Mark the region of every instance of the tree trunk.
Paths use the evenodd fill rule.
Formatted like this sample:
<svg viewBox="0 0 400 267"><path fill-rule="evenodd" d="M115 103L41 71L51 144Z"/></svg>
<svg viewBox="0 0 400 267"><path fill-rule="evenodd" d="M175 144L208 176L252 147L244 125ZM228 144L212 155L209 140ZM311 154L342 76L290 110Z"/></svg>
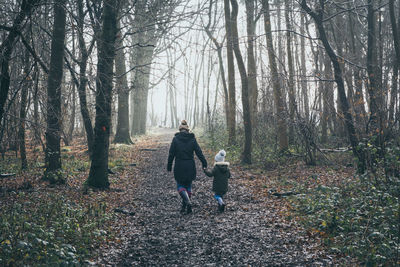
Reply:
<svg viewBox="0 0 400 267"><path fill-rule="evenodd" d="M147 102L149 85L149 81L151 68L151 64L153 57L155 42L154 30L155 25L153 23L152 26L146 27L149 28L146 32L139 32L139 41L140 47L136 48L136 56L135 58L137 67L133 84L134 92L133 122L132 126L133 130L132 134L145 134L146 130L147 106Z"/></svg>
<svg viewBox="0 0 400 267"><path fill-rule="evenodd" d="M61 86L63 75L65 30L66 22L66 13L64 7L65 0L56 0L54 4L54 21L51 48L50 68L49 71L47 91L47 118L46 141L46 171L45 178L49 178L51 182L62 182L62 179L54 181L52 175L54 173L61 169L61 154L60 149L61 127L62 123L61 118Z"/></svg>
<svg viewBox="0 0 400 267"><path fill-rule="evenodd" d="M343 111L341 106L340 99L336 99L336 110L337 110L335 118L335 134L339 137L345 137L346 135L343 117ZM332 26L332 34L334 37L336 45L337 54L343 56L343 49L345 36L342 31L339 31L335 32ZM335 26L336 24L339 29L345 29L345 26L343 22L343 17L339 15L340 16L336 16L335 21ZM344 61L345 60L340 60L339 62L344 77L345 79L346 73ZM349 107L351 111L351 103L350 98L348 95L347 98L349 101ZM333 93L332 95L332 99L334 99Z"/></svg>
<svg viewBox="0 0 400 267"><path fill-rule="evenodd" d="M398 77L400 62L400 38L399 34L400 28L400 15L398 18L398 22L396 22L394 6L394 0L389 0L389 9L392 32L396 58L393 69L392 87L390 99L389 112L389 122L390 124L394 123L395 118L394 117L395 109L394 111L397 96L398 86Z"/></svg>
<svg viewBox="0 0 400 267"><path fill-rule="evenodd" d="M45 151L45 148L42 141L41 129L40 124L39 111L39 84L40 72L38 68L36 73L34 90L33 95L33 112L34 130L33 128L35 139L35 145L41 144L43 147L43 151Z"/></svg>
<svg viewBox="0 0 400 267"><path fill-rule="evenodd" d="M323 106L321 122L322 133L321 134L321 143L326 143L328 139L328 126L332 120L331 119L330 109L329 107L330 103L329 98L329 93L328 91L333 89L330 82L329 81L322 85L322 102ZM331 73L332 71L331 66L331 62L328 56L324 56L324 79L329 80L331 79ZM320 58L322 58L323 54L321 53ZM322 48L321 51L322 52Z"/></svg>
<svg viewBox="0 0 400 267"><path fill-rule="evenodd" d="M116 42L116 51L115 60L116 82L116 90L118 94L118 106L117 123L117 127L116 134L114 139L114 143L132 144L133 143L130 137L129 126L129 90L127 81L125 57L124 48L122 37L122 33L119 32ZM120 21L118 20L117 25L118 31L121 28Z"/></svg>
<svg viewBox="0 0 400 267"><path fill-rule="evenodd" d="M331 135L335 135L337 127L335 126L337 125L336 120L336 112L334 98L334 93L333 82L331 82L332 78L332 64L330 59L329 56L325 55L324 58L324 77L326 81L324 85L324 96L323 94L324 101L323 99L324 105L324 111L327 125Z"/></svg>
<svg viewBox="0 0 400 267"><path fill-rule="evenodd" d="M345 123L349 138L350 143L352 147L354 155L358 158L358 164L359 172L363 173L366 167L364 153L358 147L358 140L353 122L352 114L350 112L349 106L345 91L343 78L342 73L338 59L328 40L323 23L323 19L324 5L319 8L318 13L310 9L310 8L307 4L306 0L302 0L301 5L304 10L312 17L315 22L315 25L318 31L320 39L324 47L332 62L334 70L335 81L337 85L338 94L342 107L344 113L344 117Z"/></svg>
<svg viewBox="0 0 400 267"><path fill-rule="evenodd" d="M310 116L309 105L308 95L307 80L306 82L307 76L306 62L305 53L305 39L304 37L300 37L300 47L301 71L302 75L301 80L301 86L304 104L304 109L306 120L307 121L308 121ZM301 15L301 19L300 34L304 36L305 34L305 15L302 11Z"/></svg>
<svg viewBox="0 0 400 267"><path fill-rule="evenodd" d="M355 113L355 125L362 130L365 126L365 122L366 114L363 93L363 82L360 74L361 72L358 67L352 67L353 77L354 75L355 93L353 102L353 106ZM353 60L357 63L359 63L359 58L358 47L356 44L354 26L354 24L351 13L349 13L349 17L350 39L350 47ZM349 9L351 6L349 3ZM365 132L363 130L359 132Z"/></svg>
<svg viewBox="0 0 400 267"><path fill-rule="evenodd" d="M212 115L211 116L213 122L214 120L217 106L218 94L219 90L219 86L220 78L222 74L219 71L216 84L214 99L214 102L212 111Z"/></svg>
<svg viewBox="0 0 400 267"><path fill-rule="evenodd" d="M174 102L173 89L171 85L169 86L167 87L169 87L170 97L169 102L170 100L170 110L171 122L171 126L172 128L176 128L176 124L177 122L175 121L174 112L174 107L175 103Z"/></svg>
<svg viewBox="0 0 400 267"><path fill-rule="evenodd" d="M395 121L394 115L395 109L395 104L397 99L398 83L398 76L399 74L398 63L396 62L393 67L392 85L391 90L390 100L389 109L389 113L388 120L390 125L393 125Z"/></svg>
<svg viewBox="0 0 400 267"><path fill-rule="evenodd" d="M276 112L277 120L277 131L279 142L279 146L281 151L287 150L288 146L287 126L286 124L285 107L282 94L282 90L279 78L272 38L271 23L269 5L269 0L263 0L262 2L264 13L264 22L268 52L269 64L271 72L272 82Z"/></svg>
<svg viewBox="0 0 400 267"><path fill-rule="evenodd" d="M23 86L22 84L21 96L20 109L20 113L19 115L20 121L18 133L19 139L19 144L21 160L21 169L23 170L27 168L28 166L26 155L25 136L25 128L26 110L28 94L28 90L32 85L32 79L30 73L29 51L25 51L24 62L23 61L24 66L24 70L25 80Z"/></svg>
<svg viewBox="0 0 400 267"><path fill-rule="evenodd" d="M289 74L288 83L289 105L289 116L290 120L289 129L289 143L292 144L294 143L294 137L295 129L294 131L295 115L297 109L296 98L294 79L294 67L291 44L292 43L291 32L291 26L290 17L289 13L291 9L290 10L289 0L285 0L285 18L287 30L286 33L286 38L287 54Z"/></svg>
<svg viewBox="0 0 400 267"><path fill-rule="evenodd" d="M238 8L238 4L236 0L231 0L232 10L231 19L232 23L232 27L233 47L239 70L241 78L242 92L243 119L244 126L245 140L243 152L241 158L242 162L246 164L251 164L252 140L252 125L250 103L250 96L248 84L248 78L244 62L240 49L239 44L237 22Z"/></svg>
<svg viewBox="0 0 400 267"><path fill-rule="evenodd" d="M177 121L175 118L175 114L174 89L174 79L173 72L174 66L172 62L172 56L167 50L167 65L168 69L167 86L167 97L165 102L167 103L169 100L170 106L170 113L171 127L175 129Z"/></svg>
<svg viewBox="0 0 400 267"><path fill-rule="evenodd" d="M383 101L383 97L382 86L380 82L380 69L378 64L377 51L376 38L377 40L376 32L375 28L376 18L374 7L374 0L368 0L368 13L367 15L368 27L367 68L369 82L368 86L368 90L370 107L370 120L369 118L370 131L369 132L373 135L378 134L380 137L380 133L383 128L383 121L384 117L382 117L383 113L382 108ZM377 142L381 143L381 140Z"/></svg>
<svg viewBox="0 0 400 267"><path fill-rule="evenodd" d="M135 82L136 70L134 69L134 70L130 72L130 80L129 107L129 114L130 132L131 136L133 135L134 115L134 110L135 96L136 92L134 86ZM136 67L136 49L135 47L128 51L129 57L129 65L130 69L137 68ZM133 43L137 43L136 36L132 35L131 38L130 42ZM135 29L130 29L133 30L137 30ZM136 20L136 15L135 18Z"/></svg>
<svg viewBox="0 0 400 267"><path fill-rule="evenodd" d="M117 3L111 0L103 0L102 30L100 39L98 41L99 59L98 57L96 84L96 116L94 132L94 143L90 172L86 183L90 186L100 188L109 188L108 173L108 163L109 141L111 121L112 84L114 59L115 49L115 42L117 30Z"/></svg>
<svg viewBox="0 0 400 267"><path fill-rule="evenodd" d="M80 108L88 145L88 149L90 157L92 156L93 152L94 135L93 130L92 122L87 104L86 86L88 81L86 74L87 62L89 55L85 42L83 34L84 30L84 20L85 14L83 10L83 0L78 0L78 26L79 30L77 31L78 35L78 41L80 52L80 57L81 59L79 63L79 80L78 93L80 104Z"/></svg>
<svg viewBox="0 0 400 267"><path fill-rule="evenodd" d="M228 107L229 111L228 114L229 120L229 124L227 125L228 129L228 144L231 145L235 143L236 139L236 100L235 77L235 73L233 45L232 26L232 20L230 10L230 5L229 0L224 0L224 7L225 25L227 40L227 54L228 76L229 105Z"/></svg>
<svg viewBox="0 0 400 267"><path fill-rule="evenodd" d="M258 89L257 82L257 70L254 51L254 46L256 38L255 30L256 24L254 16L255 14L254 0L245 1L246 9L247 33L247 45L248 43L247 52L247 67L248 73L249 99L251 112L250 112L253 128L256 124L257 108Z"/></svg>
<svg viewBox="0 0 400 267"><path fill-rule="evenodd" d="M69 126L68 129L67 136L66 138L68 143L70 143L73 139L73 135L75 127L76 113L76 98L75 85L73 82L71 86L72 88L72 93L71 91L72 97L72 103Z"/></svg>
<svg viewBox="0 0 400 267"><path fill-rule="evenodd" d="M165 128L167 124L168 112L168 102L169 90L165 90L167 91L166 94L166 101L164 102L165 104L164 116L164 120L163 124Z"/></svg>
<svg viewBox="0 0 400 267"><path fill-rule="evenodd" d="M274 39L278 41L275 42L277 43L278 59L279 64L278 65L278 72L281 78L282 78L284 72L285 72L284 68L286 61L285 62L284 51L284 46L282 43L282 38L281 34L282 28L282 22L281 13L282 9L281 8L281 4L282 0L275 0L276 11L277 15L276 21L276 25L278 32L275 37ZM281 87L282 91L282 95L285 95L285 88ZM282 87L282 82L281 85Z"/></svg>
<svg viewBox="0 0 400 267"><path fill-rule="evenodd" d="M207 78L206 95L206 104L205 102L206 108L206 115L205 113L206 119L206 126L205 128L210 134L211 130L211 117L210 98L210 85L211 77L213 70L214 65L212 62L213 58L211 56L211 51L209 51L208 58ZM219 81L219 80L217 77L217 85Z"/></svg>
<svg viewBox="0 0 400 267"><path fill-rule="evenodd" d="M207 27L205 27L205 30L208 36L213 42L217 50L219 69L220 75L222 79L222 84L224 95L224 104L225 118L227 126L230 125L229 116L229 96L227 84L226 85L225 71L223 63L222 51L223 45L219 43L218 42L212 35L209 29L210 21ZM210 4L209 17L211 17L211 11L212 1L210 1ZM218 87L218 82L217 85Z"/></svg>
<svg viewBox="0 0 400 267"><path fill-rule="evenodd" d="M9 64L13 50L18 39L20 32L24 26L24 21L27 16L31 13L33 8L41 1L39 0L23 0L21 5L21 9L18 14L16 18L14 19L13 24L7 36L2 43L0 47L0 123L3 117L4 108L8 95L10 83L9 68Z"/></svg>
<svg viewBox="0 0 400 267"><path fill-rule="evenodd" d="M71 82L70 90L71 90L69 94L68 100L63 103L64 105L64 110L62 110L63 115L63 121L66 121L69 116L69 122L67 125L64 124L65 128L64 131L66 132L65 135L64 142L66 146L70 146L71 143L73 139L73 135L75 127L76 115L76 100L75 87L76 85L80 86L75 82ZM72 55L76 55L75 36L75 28L73 27L71 35L72 35L72 52L71 50ZM72 70L71 69L75 69L75 63L71 64L71 66L68 62L68 66L70 66L71 67L70 71ZM71 111L69 114L68 109L69 99L71 102L70 107ZM66 89L67 85L65 83L65 76L63 77L64 81L63 82ZM68 128L67 130L66 127L68 124ZM74 78L71 79L74 80Z"/></svg>

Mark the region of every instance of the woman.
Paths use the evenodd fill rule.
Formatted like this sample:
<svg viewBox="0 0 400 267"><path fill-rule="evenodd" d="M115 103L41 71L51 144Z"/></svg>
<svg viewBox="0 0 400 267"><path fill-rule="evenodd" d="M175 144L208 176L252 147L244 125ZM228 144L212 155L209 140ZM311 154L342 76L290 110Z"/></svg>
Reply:
<svg viewBox="0 0 400 267"><path fill-rule="evenodd" d="M183 119L179 128L179 132L175 134L170 147L167 168L169 172L172 170L172 163L175 158L174 173L174 177L176 181L178 192L182 199L182 203L181 212L192 213L192 208L190 200L192 192L192 182L196 177L196 170L193 152L195 152L202 163L203 169L207 168L207 162L197 142L194 134L190 132L186 121Z"/></svg>

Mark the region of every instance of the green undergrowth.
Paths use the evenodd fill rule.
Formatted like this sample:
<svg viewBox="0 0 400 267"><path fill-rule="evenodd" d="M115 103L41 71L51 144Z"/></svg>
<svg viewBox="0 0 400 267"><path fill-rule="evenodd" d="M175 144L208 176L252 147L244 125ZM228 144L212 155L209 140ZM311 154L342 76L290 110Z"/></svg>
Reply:
<svg viewBox="0 0 400 267"><path fill-rule="evenodd" d="M363 174L348 178L343 177L333 184L323 183L315 187L307 183L299 183L295 188L300 194L289 198L300 222L309 230L321 236L328 247L334 252L357 258L362 265L371 266L398 266L400 261L400 146L395 142L385 144L384 148L378 148L371 142L367 142L362 148L366 156L368 166L368 171ZM327 174L332 177L338 176L333 167Z"/></svg>
<svg viewBox="0 0 400 267"><path fill-rule="evenodd" d="M303 187L302 193L292 198L291 201L302 223L310 230L322 236L325 243L335 252L357 257L362 263L368 266L382 265L391 266L399 263L400 249L400 197L400 178L393 177L387 178L366 175L358 178L349 179L345 185L338 187L321 185L312 189Z"/></svg>
<svg viewBox="0 0 400 267"><path fill-rule="evenodd" d="M2 158L0 161L0 172L3 173L18 173L20 170L21 166L20 159L15 157L16 156L6 156L4 160Z"/></svg>
<svg viewBox="0 0 400 267"><path fill-rule="evenodd" d="M111 217L106 212L106 204L101 202L84 206L71 202L62 196L51 193L27 194L21 192L16 196L13 204L3 207L0 216L0 266L44 265L49 266L72 265L76 266L83 264L92 257L93 250L110 234L103 227Z"/></svg>
<svg viewBox="0 0 400 267"><path fill-rule="evenodd" d="M282 154L278 151L274 132L266 128L254 132L252 157L253 161L252 169L276 170L280 173L287 174L269 180L265 187L270 189L272 185L296 194L287 198L293 208L288 219L296 218L310 233L320 236L327 247L334 253L341 255L347 255L358 260L361 265L370 266L400 266L400 140L395 140L391 143L385 143L383 147L375 147L373 138L360 144L360 148L364 153L368 171L364 174L346 178L342 172L344 168L356 166L356 161L351 151L339 153L318 153L319 158L316 158L316 174L309 174L306 169L291 176L286 169L297 166L296 162L304 160L304 152L301 147L290 147L287 153ZM216 152L223 147L227 152L227 160L239 163L242 150L243 138L243 132L238 128L237 135L237 145L227 146L228 137L225 128L215 128L214 133L207 133L202 140L208 148ZM285 169L280 172L280 167ZM322 171L322 176L317 174Z"/></svg>
<svg viewBox="0 0 400 267"><path fill-rule="evenodd" d="M131 151L132 149L132 145L124 144L111 144L110 147L110 151L125 152Z"/></svg>
<svg viewBox="0 0 400 267"><path fill-rule="evenodd" d="M73 154L63 154L62 157L62 169L70 174L78 174L86 171L89 170L90 165L90 161L88 156L86 157L78 157Z"/></svg>
<svg viewBox="0 0 400 267"><path fill-rule="evenodd" d="M125 159L121 158L118 158L114 159L110 159L109 164L109 168L113 170L114 171L118 171L123 170L128 163L129 162Z"/></svg>

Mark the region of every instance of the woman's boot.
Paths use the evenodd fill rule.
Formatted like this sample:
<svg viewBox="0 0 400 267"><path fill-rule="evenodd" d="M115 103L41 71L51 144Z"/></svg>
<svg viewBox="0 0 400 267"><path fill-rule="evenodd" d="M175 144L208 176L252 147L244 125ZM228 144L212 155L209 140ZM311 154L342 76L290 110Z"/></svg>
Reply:
<svg viewBox="0 0 400 267"><path fill-rule="evenodd" d="M190 199L186 190L183 190L179 192L180 195L182 199L185 206L186 206L187 212L188 214L192 212L192 209ZM182 209L180 209L184 211L183 205L182 204Z"/></svg>
<svg viewBox="0 0 400 267"><path fill-rule="evenodd" d="M183 213L186 211L186 204L184 200L182 198L182 203L180 212Z"/></svg>

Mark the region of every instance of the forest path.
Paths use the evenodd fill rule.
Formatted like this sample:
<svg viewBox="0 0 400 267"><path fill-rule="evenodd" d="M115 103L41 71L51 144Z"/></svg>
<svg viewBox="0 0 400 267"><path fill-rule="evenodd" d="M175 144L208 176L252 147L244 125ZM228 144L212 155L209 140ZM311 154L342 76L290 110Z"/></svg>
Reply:
<svg viewBox="0 0 400 267"><path fill-rule="evenodd" d="M120 266L306 266L324 266L332 264L332 258L319 250L319 244L308 237L306 233L292 223L284 222L279 215L280 210L270 208L271 201L281 201L251 194L253 188L248 188L242 178L235 175L235 170L232 170L232 178L230 182L230 190L226 197L227 207L225 213L219 213L211 191L212 179L205 176L201 170L200 162L196 159L197 169L197 178L193 184L193 213L188 215L179 213L181 201L177 193L173 174L166 171L166 167L169 145L173 136L173 132L159 132L151 138L155 141L146 148L141 149L142 157L148 158L143 166L138 166L140 172L137 189L132 198L132 206L136 207L131 226L125 230L131 232L129 241L123 254L118 257ZM207 157L211 166L211 157Z"/></svg>

